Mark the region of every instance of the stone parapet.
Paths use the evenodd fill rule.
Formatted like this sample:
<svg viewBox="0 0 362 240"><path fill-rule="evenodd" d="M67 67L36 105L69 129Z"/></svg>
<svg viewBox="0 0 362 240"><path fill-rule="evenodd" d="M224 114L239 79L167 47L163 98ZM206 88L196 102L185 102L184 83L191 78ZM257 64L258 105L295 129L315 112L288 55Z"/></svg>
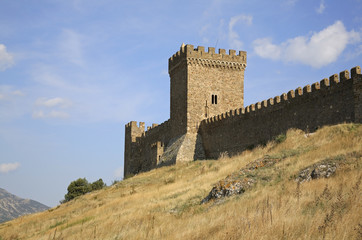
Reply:
<svg viewBox="0 0 362 240"><path fill-rule="evenodd" d="M172 71L177 68L180 64L184 63L192 65L199 65L207 67L223 68L239 70L241 69L245 69L247 60L245 51L239 51L237 56L235 50L229 50L229 54L227 54L225 49L219 49L218 53L215 53L215 48L211 47L208 48L208 52L206 52L204 47L200 46L196 48L192 45L182 45L179 51L172 56L169 60L169 73L171 74Z"/></svg>

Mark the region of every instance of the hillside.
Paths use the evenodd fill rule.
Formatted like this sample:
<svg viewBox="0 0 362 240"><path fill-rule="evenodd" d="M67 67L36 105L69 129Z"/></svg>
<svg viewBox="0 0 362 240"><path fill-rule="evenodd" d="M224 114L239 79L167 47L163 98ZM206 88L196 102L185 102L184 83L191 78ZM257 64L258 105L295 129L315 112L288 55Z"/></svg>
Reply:
<svg viewBox="0 0 362 240"><path fill-rule="evenodd" d="M361 181L362 177L362 124L343 124L323 128L312 134L305 133L299 130L289 130L285 139L282 135L274 141L231 158L225 154L218 160L195 161L157 169L131 177L103 190L93 192L69 202L43 212L18 218L0 225L0 240L21 239L181 239L362 239ZM210 198L204 205L200 202L207 197L212 189L229 189L231 197ZM236 195L232 195L231 191L245 181L251 183ZM326 168L327 178L318 178Z"/></svg>
<svg viewBox="0 0 362 240"><path fill-rule="evenodd" d="M3 189L0 188L0 223L3 222L16 218L23 215L34 213L42 211L49 209L49 207L45 206L45 205L33 200L27 199L23 199L12 194Z"/></svg>

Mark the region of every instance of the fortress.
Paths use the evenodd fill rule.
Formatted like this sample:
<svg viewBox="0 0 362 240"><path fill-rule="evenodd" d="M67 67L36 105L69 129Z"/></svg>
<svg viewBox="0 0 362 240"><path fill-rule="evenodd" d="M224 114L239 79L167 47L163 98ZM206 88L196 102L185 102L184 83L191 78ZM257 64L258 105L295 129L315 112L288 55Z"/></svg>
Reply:
<svg viewBox="0 0 362 240"><path fill-rule="evenodd" d="M189 160L217 158L222 154L234 155L248 148L264 143L285 132L290 128L297 128L311 132L322 126L346 122L362 123L362 81L361 68L357 66L351 69L351 75L347 70L316 83L295 89L276 97L253 104L244 108L244 73L246 66L246 52L242 51L229 50L228 55L223 48L215 54L215 48L209 47L207 53L203 47L182 44L180 50L169 59L170 91L170 119L159 125L154 124L145 131L145 123L132 121L125 126L124 176L150 170L159 166L167 165Z"/></svg>

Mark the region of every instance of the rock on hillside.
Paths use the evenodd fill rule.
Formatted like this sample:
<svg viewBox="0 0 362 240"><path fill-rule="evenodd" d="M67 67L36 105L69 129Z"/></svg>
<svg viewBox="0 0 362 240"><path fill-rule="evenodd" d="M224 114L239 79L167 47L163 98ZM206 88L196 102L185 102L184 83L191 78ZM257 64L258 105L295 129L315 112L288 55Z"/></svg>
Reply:
<svg viewBox="0 0 362 240"><path fill-rule="evenodd" d="M43 211L49 209L49 207L38 202L33 200L27 199L23 199L12 194L3 189L0 188L0 223L3 222L16 218L20 216L37 212Z"/></svg>
<svg viewBox="0 0 362 240"><path fill-rule="evenodd" d="M283 157L275 157L267 155L262 158L254 161L250 163L244 168L228 176L223 180L219 181L212 189L208 195L208 196L204 198L201 202L202 204L210 201L211 200L215 200L230 196L237 194L242 194L247 190L253 187L257 181L257 178L260 178L257 173L259 169L263 168L267 168L272 166L283 159Z"/></svg>

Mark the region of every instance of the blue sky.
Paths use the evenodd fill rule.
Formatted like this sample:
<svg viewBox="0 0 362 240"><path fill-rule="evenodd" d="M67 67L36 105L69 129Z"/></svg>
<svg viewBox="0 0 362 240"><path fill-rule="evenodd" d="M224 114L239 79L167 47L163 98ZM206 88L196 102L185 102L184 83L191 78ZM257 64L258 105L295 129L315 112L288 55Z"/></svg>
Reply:
<svg viewBox="0 0 362 240"><path fill-rule="evenodd" d="M244 50L248 52L248 62L245 74L245 106L320 80L333 74L362 64L362 0L333 1L329 0L280 0L234 1L230 0L184 1L47 0L0 0L0 186L21 197L33 199L53 207L62 199L70 182L80 177L86 177L90 182L101 178L108 184L123 176L124 124L130 121L144 121L148 124L165 122L169 117L169 79L167 71L168 58L177 51L182 43L227 49Z"/></svg>

